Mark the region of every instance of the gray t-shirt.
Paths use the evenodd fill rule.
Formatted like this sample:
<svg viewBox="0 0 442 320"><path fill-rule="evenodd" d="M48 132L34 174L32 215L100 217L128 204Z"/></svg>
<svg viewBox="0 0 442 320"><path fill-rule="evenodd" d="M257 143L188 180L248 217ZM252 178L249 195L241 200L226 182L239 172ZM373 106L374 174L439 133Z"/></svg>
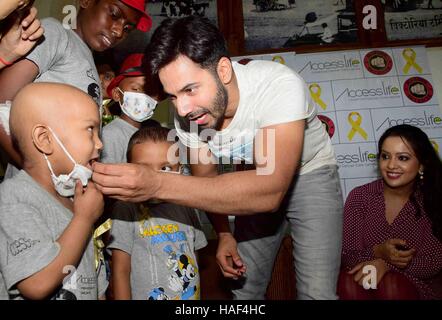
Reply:
<svg viewBox="0 0 442 320"><path fill-rule="evenodd" d="M101 155L101 162L106 163L126 163L127 161L126 155L129 141L131 137L138 129L127 122L120 118L116 118L110 123L103 127L102 134L103 149Z"/></svg>
<svg viewBox="0 0 442 320"><path fill-rule="evenodd" d="M130 281L133 300L195 300L200 299L200 283L198 265L196 260L195 251L207 245L207 241L201 228L199 220L195 210L185 207L167 203L157 204L143 210L140 205L118 201L113 208L113 223L111 231L111 241L108 248L121 250L131 255L131 268Z"/></svg>
<svg viewBox="0 0 442 320"><path fill-rule="evenodd" d="M42 20L42 25L45 30L44 40L37 45L25 58L35 63L40 70L35 82L52 82L69 84L80 89L88 94L94 99L98 106L102 106L102 98L100 84L100 79L93 58L92 52L83 40L73 31L69 29L65 29L59 21L53 18L47 18Z"/></svg>
<svg viewBox="0 0 442 320"><path fill-rule="evenodd" d="M0 299L20 299L24 298L17 289L16 284L41 270L50 264L60 252L60 247L57 240L71 221L73 214L31 178L26 172L22 170L12 178L5 181L0 185ZM101 264L97 271L95 267L94 248L91 238L75 271L70 266L66 267L66 282L53 294L52 299L71 300L94 300L103 295L107 287L105 267Z"/></svg>

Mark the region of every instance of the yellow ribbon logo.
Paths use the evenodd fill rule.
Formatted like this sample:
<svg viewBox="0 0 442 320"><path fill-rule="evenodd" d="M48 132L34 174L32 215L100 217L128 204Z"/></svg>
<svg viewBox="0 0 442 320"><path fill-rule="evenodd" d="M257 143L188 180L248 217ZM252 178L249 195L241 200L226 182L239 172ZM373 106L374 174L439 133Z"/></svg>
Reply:
<svg viewBox="0 0 442 320"><path fill-rule="evenodd" d="M439 146L436 141L432 140L431 141L431 142L433 146L437 153L439 153Z"/></svg>
<svg viewBox="0 0 442 320"><path fill-rule="evenodd" d="M420 73L424 72L423 71L422 67L417 64L416 61L416 53L413 49L409 48L407 48L403 50L402 54L404 58L407 63L404 67L403 70L404 73L407 74L409 73L411 67L413 67Z"/></svg>
<svg viewBox="0 0 442 320"><path fill-rule="evenodd" d="M326 110L327 106L325 102L321 99L321 94L322 90L320 86L318 84L314 83L309 86L309 90L312 98L316 104L317 104L324 110Z"/></svg>
<svg viewBox="0 0 442 320"><path fill-rule="evenodd" d="M283 57L278 55L276 57L275 55L272 59L272 61L281 63L281 64L285 65L285 61Z"/></svg>
<svg viewBox="0 0 442 320"><path fill-rule="evenodd" d="M368 139L368 134L361 127L362 120L362 116L357 112L351 112L348 116L348 120L352 128L348 135L349 142L353 140L355 134L358 133L366 140ZM357 116L356 120L352 120L354 116Z"/></svg>
<svg viewBox="0 0 442 320"><path fill-rule="evenodd" d="M106 221L97 228L95 230L93 234L94 253L95 261L95 266L97 270L100 264L100 260L104 262L104 257L103 250L105 246L102 240L101 239L101 235L110 230L112 226L112 221L111 219L107 219Z"/></svg>

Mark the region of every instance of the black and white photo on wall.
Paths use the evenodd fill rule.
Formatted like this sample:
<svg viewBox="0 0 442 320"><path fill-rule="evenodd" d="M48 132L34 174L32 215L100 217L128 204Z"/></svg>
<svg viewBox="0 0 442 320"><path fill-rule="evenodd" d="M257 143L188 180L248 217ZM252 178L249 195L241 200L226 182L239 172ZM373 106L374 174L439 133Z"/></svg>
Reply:
<svg viewBox="0 0 442 320"><path fill-rule="evenodd" d="M196 1L194 0L178 1L162 0L161 15L168 17L181 17L191 15L206 16L206 10L210 9L211 5L210 1ZM216 2L215 4L215 10L216 8Z"/></svg>
<svg viewBox="0 0 442 320"><path fill-rule="evenodd" d="M385 25L388 40L399 40L420 39L424 39L442 37L442 0L381 0L384 7Z"/></svg>
<svg viewBox="0 0 442 320"><path fill-rule="evenodd" d="M167 18L178 18L191 15L194 15L206 17L214 23L217 24L217 0L173 0L175 1L167 0L157 0L155 1L149 1L148 8L153 20L154 26L158 26L161 22L163 20Z"/></svg>
<svg viewBox="0 0 442 320"><path fill-rule="evenodd" d="M124 57L131 53L135 53L144 52L150 40L150 38L162 21L168 18L177 18L192 15L197 15L207 17L210 21L216 25L218 24L217 0L178 0L174 1L164 0L147 0L146 10L152 18L153 25L151 30L147 33L135 30L128 36L126 40L113 50L114 57L120 63L123 61Z"/></svg>
<svg viewBox="0 0 442 320"><path fill-rule="evenodd" d="M250 52L266 49L290 48L300 45L315 44L322 45L344 43L353 43L358 41L356 19L352 0L242 0L244 23L245 51Z"/></svg>

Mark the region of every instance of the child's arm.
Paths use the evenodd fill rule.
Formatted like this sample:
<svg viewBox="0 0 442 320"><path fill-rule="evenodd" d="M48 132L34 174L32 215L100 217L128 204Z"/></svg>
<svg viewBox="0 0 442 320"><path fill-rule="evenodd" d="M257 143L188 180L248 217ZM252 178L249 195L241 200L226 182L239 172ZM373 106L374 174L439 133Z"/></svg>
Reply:
<svg viewBox="0 0 442 320"><path fill-rule="evenodd" d="M131 270L131 258L129 254L121 250L115 249L112 252L112 264L111 281L112 281L114 300L131 300L130 274Z"/></svg>
<svg viewBox="0 0 442 320"><path fill-rule="evenodd" d="M17 152L13 146L12 140L10 136L6 131L0 123L0 149L4 151L8 157L8 162L9 162L20 168L22 167L22 160L21 155Z"/></svg>
<svg viewBox="0 0 442 320"><path fill-rule="evenodd" d="M37 18L37 9L34 7L15 12L8 17L6 24L7 25L6 30L0 31L3 32L0 39L0 70L8 66L13 63L26 54L37 44L37 40L42 36L44 31L39 20Z"/></svg>
<svg viewBox="0 0 442 320"><path fill-rule="evenodd" d="M0 92L0 101L3 102L8 101L12 101L20 89L26 85L33 82L39 73L39 69L36 64L27 59L23 59L4 69L0 73L0 86L2 89Z"/></svg>
<svg viewBox="0 0 442 320"><path fill-rule="evenodd" d="M50 19L41 21L45 36L38 43L23 59L16 62L7 68L0 71L0 103L10 100L12 101L20 89L26 85L33 82L39 74L43 74L49 70L62 59L68 50L68 36L62 25L54 19ZM11 139L8 135L5 135L4 130L0 130L0 148L4 149L13 162L21 168L21 160L17 153L13 151Z"/></svg>
<svg viewBox="0 0 442 320"><path fill-rule="evenodd" d="M84 252L84 250L91 237L94 223L101 214L103 209L103 195L96 189L94 184L90 181L84 193L80 182L77 182L74 203L74 214L73 218L65 230L57 240L60 246L60 251L56 258L43 269L29 277L17 283L17 288L24 297L31 299L42 299L46 298L62 285L63 279L67 276L62 270L67 266L77 266Z"/></svg>
<svg viewBox="0 0 442 320"><path fill-rule="evenodd" d="M1 71L0 74L0 96L0 102L3 102L12 100L20 89L26 85L34 81L34 80L38 74L38 67L32 62L26 59L24 59ZM14 149L11 138L0 125L0 149L5 151L12 162L19 167L22 168L22 159L18 152Z"/></svg>

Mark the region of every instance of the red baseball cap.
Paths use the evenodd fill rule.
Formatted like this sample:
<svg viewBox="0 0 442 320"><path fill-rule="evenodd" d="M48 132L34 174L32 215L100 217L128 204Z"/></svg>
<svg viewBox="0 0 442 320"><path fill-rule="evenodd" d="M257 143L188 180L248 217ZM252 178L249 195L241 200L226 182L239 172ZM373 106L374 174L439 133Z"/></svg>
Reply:
<svg viewBox="0 0 442 320"><path fill-rule="evenodd" d="M150 30L152 26L152 21L151 17L147 14L145 10L147 0L120 0L121 2L141 13L142 13L142 15L137 25L137 29L141 31L146 32Z"/></svg>
<svg viewBox="0 0 442 320"><path fill-rule="evenodd" d="M111 82L107 88L107 92L110 97L112 96L112 90L119 85L119 84L124 78L132 76L144 76L145 74L142 69L142 63L144 55L145 54L137 53L135 54L130 54L124 61L121 68L119 74Z"/></svg>

